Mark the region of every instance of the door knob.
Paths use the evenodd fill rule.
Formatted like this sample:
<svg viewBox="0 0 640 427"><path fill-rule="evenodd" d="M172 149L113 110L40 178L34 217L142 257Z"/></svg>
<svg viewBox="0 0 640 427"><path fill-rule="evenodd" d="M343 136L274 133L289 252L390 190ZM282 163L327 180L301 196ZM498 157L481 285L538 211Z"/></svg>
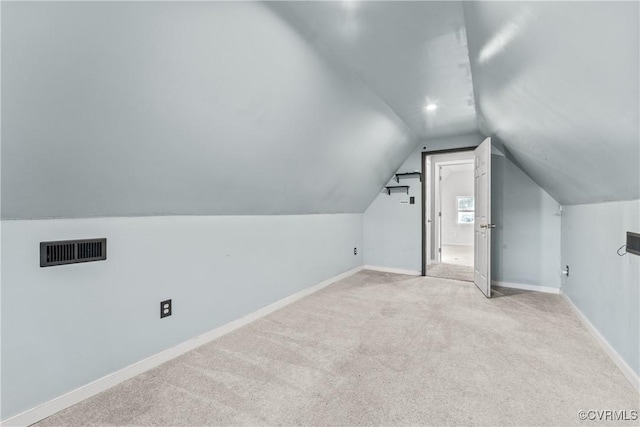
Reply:
<svg viewBox="0 0 640 427"><path fill-rule="evenodd" d="M497 226L494 224L482 224L481 223L480 228L494 228Z"/></svg>

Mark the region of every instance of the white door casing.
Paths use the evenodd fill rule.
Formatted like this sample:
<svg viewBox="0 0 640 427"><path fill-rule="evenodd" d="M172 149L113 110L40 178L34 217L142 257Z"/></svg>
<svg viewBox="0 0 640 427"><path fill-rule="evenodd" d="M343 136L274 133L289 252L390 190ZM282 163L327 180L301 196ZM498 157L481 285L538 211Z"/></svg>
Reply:
<svg viewBox="0 0 640 427"><path fill-rule="evenodd" d="M425 205L425 253L426 258L425 265L431 264L431 237L432 233L431 226L432 221L431 208L431 200L432 194L430 186L431 180L431 161L428 155L425 159L425 167L422 169L426 171L422 178L426 184L426 196L424 201Z"/></svg>
<svg viewBox="0 0 640 427"><path fill-rule="evenodd" d="M442 165L438 163L436 173L436 198L435 202L436 204L435 215L436 215L435 219L436 223L435 230L435 241L436 245L435 249L436 255L436 263L440 264L442 261L442 245L441 241L442 229L442 197L441 193L442 189L441 185L442 183Z"/></svg>
<svg viewBox="0 0 640 427"><path fill-rule="evenodd" d="M475 210L474 233L474 282L487 298L491 298L491 261L490 257L491 247L491 230L493 226L491 222L491 139L487 137L474 151L475 161L474 176Z"/></svg>

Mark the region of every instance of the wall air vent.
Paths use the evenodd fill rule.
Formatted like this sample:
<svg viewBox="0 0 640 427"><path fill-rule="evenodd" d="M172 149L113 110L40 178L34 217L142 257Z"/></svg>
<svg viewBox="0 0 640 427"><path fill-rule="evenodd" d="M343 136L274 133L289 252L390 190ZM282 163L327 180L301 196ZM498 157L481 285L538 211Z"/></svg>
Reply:
<svg viewBox="0 0 640 427"><path fill-rule="evenodd" d="M60 241L40 242L40 266L45 267L77 263L106 260L106 238L99 238L97 239L89 239Z"/></svg>

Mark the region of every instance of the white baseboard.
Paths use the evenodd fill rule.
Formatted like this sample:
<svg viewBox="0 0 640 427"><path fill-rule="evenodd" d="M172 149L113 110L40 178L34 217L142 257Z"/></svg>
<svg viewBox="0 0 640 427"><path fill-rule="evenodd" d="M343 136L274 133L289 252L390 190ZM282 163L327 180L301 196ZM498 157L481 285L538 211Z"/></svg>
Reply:
<svg viewBox="0 0 640 427"><path fill-rule="evenodd" d="M560 294L560 288L549 287L537 285L524 284L509 282L491 280L492 286L496 286L500 287L517 289L547 293L556 294Z"/></svg>
<svg viewBox="0 0 640 427"><path fill-rule="evenodd" d="M576 314L582 323L605 352L637 391L640 392L640 376L631 368L588 319L569 298L557 288L497 281L492 281L492 285L503 287L559 294Z"/></svg>
<svg viewBox="0 0 640 427"><path fill-rule="evenodd" d="M383 272L399 274L416 276L420 276L422 275L421 271L400 269L384 267L368 265L365 265L363 269Z"/></svg>
<svg viewBox="0 0 640 427"><path fill-rule="evenodd" d="M273 303L245 316L169 349L156 354L58 397L38 406L0 422L0 426L28 426L112 387L124 381L151 369L248 324L300 299L364 269L393 273L417 276L421 275L420 271L407 270L366 265L358 267L338 275ZM640 392L640 378L620 356L584 315L565 294L561 293L555 288L506 282L492 281L493 285L512 288L560 294L594 338L634 387Z"/></svg>
<svg viewBox="0 0 640 427"><path fill-rule="evenodd" d="M562 293L560 294L567 304L574 312L582 323L605 352L637 391L640 392L640 377L635 372L624 360L581 311L566 294Z"/></svg>
<svg viewBox="0 0 640 427"><path fill-rule="evenodd" d="M151 369L248 324L300 299L324 288L338 281L361 271L364 267L360 266L319 283L280 300L238 319L189 340L185 342L156 354L78 388L31 409L0 422L0 426L28 426L112 387L124 381Z"/></svg>

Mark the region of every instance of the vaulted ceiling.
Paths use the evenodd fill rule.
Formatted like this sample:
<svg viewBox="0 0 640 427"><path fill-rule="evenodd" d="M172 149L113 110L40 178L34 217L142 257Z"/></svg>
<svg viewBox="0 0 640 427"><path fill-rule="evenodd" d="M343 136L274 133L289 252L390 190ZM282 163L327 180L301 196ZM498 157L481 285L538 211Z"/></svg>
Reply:
<svg viewBox="0 0 640 427"><path fill-rule="evenodd" d="M550 194L563 204L572 204L634 199L640 198L639 90L640 68L639 2L469 2L464 5L476 104L481 131L502 141L528 174Z"/></svg>
<svg viewBox="0 0 640 427"><path fill-rule="evenodd" d="M329 61L309 45L293 27L263 3L242 2L2 2L2 217L6 219L149 215L247 215L363 212L417 143L417 137L381 98L359 79Z"/></svg>
<svg viewBox="0 0 640 427"><path fill-rule="evenodd" d="M275 3L195 2L2 2L2 218L27 218L175 214L273 214L363 212L389 178L419 142L480 131L501 141L526 172L562 204L640 198L639 150L639 17L638 2L387 2L339 1Z"/></svg>
<svg viewBox="0 0 640 427"><path fill-rule="evenodd" d="M440 2L424 1L406 2L384 1L320 1L316 2L269 2L270 6L288 20L316 48L326 53L329 58L341 64L355 74L383 99L401 119L407 123L416 135L423 139L468 133L477 130L474 98L462 2ZM428 105L435 109L426 111Z"/></svg>
<svg viewBox="0 0 640 427"><path fill-rule="evenodd" d="M297 2L270 4L289 20L315 46L353 71L370 87L423 139L463 133L478 129L502 144L532 178L562 204L571 204L640 198L639 70L639 2L386 2L340 1L336 2ZM438 107L432 111L424 111L429 103Z"/></svg>

